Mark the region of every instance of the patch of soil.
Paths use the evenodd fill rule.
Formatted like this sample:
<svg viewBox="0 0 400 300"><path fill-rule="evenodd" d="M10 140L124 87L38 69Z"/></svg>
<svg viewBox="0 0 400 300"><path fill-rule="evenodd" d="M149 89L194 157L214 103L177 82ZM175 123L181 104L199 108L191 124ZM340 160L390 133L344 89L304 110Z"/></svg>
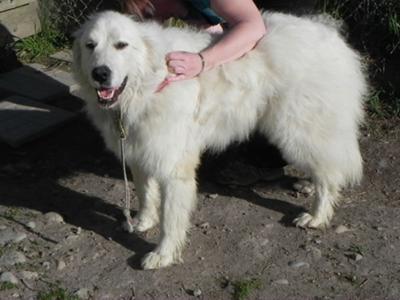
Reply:
<svg viewBox="0 0 400 300"><path fill-rule="evenodd" d="M26 239L1 244L0 272L11 271L19 281L15 286L1 285L0 299L34 299L56 290L77 295L82 298L101 299L236 299L251 299L399 299L400 295L400 178L400 125L399 120L381 121L369 120L360 137L365 166L365 176L361 186L344 191L343 200L330 227L326 231L298 229L289 223L295 215L311 206L312 197L293 191L294 173L289 166L286 176L278 180L267 182L260 181L246 185L219 184L205 171L211 166L204 165L200 175L198 205L193 217L183 264L155 271L140 270L140 259L156 245L158 230L153 230L143 235L131 234L121 231L123 188L122 169L113 155L106 151L99 135L83 115L52 134L16 150L0 145L0 239L5 230L11 229L16 233L25 233ZM1 258L14 250L23 254L27 260L12 265ZM63 218L54 218L48 212L59 214ZM135 210L138 202L133 200ZM257 282L246 286L246 282Z"/></svg>

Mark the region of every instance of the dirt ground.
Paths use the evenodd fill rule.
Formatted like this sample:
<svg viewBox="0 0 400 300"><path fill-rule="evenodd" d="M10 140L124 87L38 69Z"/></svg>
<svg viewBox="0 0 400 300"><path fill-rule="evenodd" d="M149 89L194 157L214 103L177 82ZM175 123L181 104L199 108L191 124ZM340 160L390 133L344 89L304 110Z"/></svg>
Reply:
<svg viewBox="0 0 400 300"><path fill-rule="evenodd" d="M0 145L0 273L11 272L16 278L15 284L0 283L0 299L146 299L400 299L400 125L399 120L379 121L370 119L364 127L360 138L365 165L365 175L361 186L343 192L343 200L330 227L326 231L298 229L290 224L293 217L310 206L312 197L294 191L292 187L296 172L288 167L284 178L269 182L261 180L244 185L218 183L213 177L207 175L207 164L200 171L198 205L193 217L183 264L155 271L140 270L140 259L156 245L158 230L153 230L143 235L129 234L120 230L122 199L124 195L121 167L112 154L106 151L100 137L82 113L76 119L49 135L17 149ZM14 234L8 241L6 232ZM137 209L137 200L132 205Z"/></svg>

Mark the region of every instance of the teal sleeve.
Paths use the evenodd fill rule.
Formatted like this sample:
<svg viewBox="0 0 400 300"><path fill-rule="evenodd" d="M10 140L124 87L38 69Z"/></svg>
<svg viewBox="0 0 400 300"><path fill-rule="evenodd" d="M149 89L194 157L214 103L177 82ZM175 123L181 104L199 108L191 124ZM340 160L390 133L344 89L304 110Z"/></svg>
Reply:
<svg viewBox="0 0 400 300"><path fill-rule="evenodd" d="M196 10L212 25L216 25L222 23L224 23L224 20L220 17L211 9L209 0L192 0L188 1L192 7Z"/></svg>

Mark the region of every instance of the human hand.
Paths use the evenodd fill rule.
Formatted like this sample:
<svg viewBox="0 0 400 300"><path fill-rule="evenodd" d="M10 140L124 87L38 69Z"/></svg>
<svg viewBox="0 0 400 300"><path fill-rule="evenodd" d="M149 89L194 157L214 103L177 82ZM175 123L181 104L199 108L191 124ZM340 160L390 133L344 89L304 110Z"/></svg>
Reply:
<svg viewBox="0 0 400 300"><path fill-rule="evenodd" d="M169 75L165 78L168 83L176 81L190 79L195 77L203 71L204 67L204 61L201 55L197 53L186 52L182 51L175 52L171 52L166 55L166 62L169 73Z"/></svg>

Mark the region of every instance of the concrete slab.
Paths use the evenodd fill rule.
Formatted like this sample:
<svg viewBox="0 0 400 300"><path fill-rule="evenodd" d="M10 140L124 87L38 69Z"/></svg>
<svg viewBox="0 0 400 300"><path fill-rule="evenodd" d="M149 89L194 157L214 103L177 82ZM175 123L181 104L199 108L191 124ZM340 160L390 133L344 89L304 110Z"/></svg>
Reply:
<svg viewBox="0 0 400 300"><path fill-rule="evenodd" d="M60 51L50 56L51 58L66 62L71 63L72 63L72 51L68 49L66 49L61 51Z"/></svg>
<svg viewBox="0 0 400 300"><path fill-rule="evenodd" d="M44 103L49 101L55 97L69 94L70 86L74 85L75 83L71 73L58 69L48 69L44 66L39 64L33 64L27 65L7 73L0 74L0 89L7 91L10 93L30 98Z"/></svg>
<svg viewBox="0 0 400 300"><path fill-rule="evenodd" d="M53 130L58 126L73 118L75 114L64 110L41 103L25 97L17 96L10 96L0 101L0 140L14 147L17 147L49 132Z"/></svg>
<svg viewBox="0 0 400 300"><path fill-rule="evenodd" d="M41 29L41 25L39 15L39 0L25 1L18 0L16 1L5 0L7 1L0 0L0 18L2 27L5 27L10 34L15 37L22 38L30 36L38 33Z"/></svg>

